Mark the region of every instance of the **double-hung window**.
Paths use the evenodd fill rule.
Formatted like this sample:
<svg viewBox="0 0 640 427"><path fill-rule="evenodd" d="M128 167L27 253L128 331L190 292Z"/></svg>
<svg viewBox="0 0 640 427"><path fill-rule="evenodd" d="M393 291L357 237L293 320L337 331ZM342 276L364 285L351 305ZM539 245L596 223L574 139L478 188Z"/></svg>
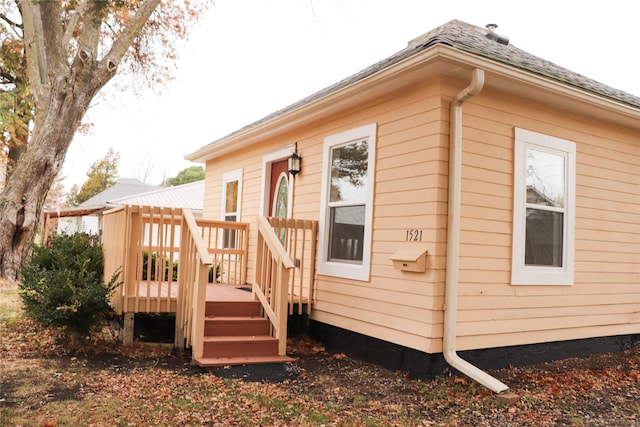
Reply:
<svg viewBox="0 0 640 427"><path fill-rule="evenodd" d="M575 197L575 158L576 150L574 142L517 128L515 132L513 245L512 262L512 284L549 285L573 285L574 261Z"/></svg>
<svg viewBox="0 0 640 427"><path fill-rule="evenodd" d="M222 211L222 217L223 221L240 222L240 205L242 186L242 169L238 169L223 174ZM223 248L235 248L236 234L234 230L225 230L223 238Z"/></svg>
<svg viewBox="0 0 640 427"><path fill-rule="evenodd" d="M318 272L322 274L365 281L369 279L372 224L373 179L374 173L376 142L376 124L374 123L325 138L324 144L320 223L319 256Z"/></svg>

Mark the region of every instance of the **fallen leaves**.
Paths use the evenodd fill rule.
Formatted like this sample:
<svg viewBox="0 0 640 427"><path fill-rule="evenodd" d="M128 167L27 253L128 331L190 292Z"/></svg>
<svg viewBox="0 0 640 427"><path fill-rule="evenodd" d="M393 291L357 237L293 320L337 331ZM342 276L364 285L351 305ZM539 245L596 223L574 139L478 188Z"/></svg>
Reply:
<svg viewBox="0 0 640 427"><path fill-rule="evenodd" d="M304 336L304 337L289 338L287 341L287 353L292 354L305 355L322 353L326 351L324 346L320 343L316 341L309 337Z"/></svg>
<svg viewBox="0 0 640 427"><path fill-rule="evenodd" d="M173 355L164 348L144 346L121 347L114 352L75 356L65 355L47 332L28 322L18 319L5 323L0 318L0 414L7 425L41 426L86 425L121 425L312 426L327 425L364 426L369 425L440 426L471 426L640 425L640 347L621 353L566 360L531 367L502 369L490 373L509 385L521 398L511 406L498 402L494 394L466 377L450 374L428 381L413 380L406 373L389 371L354 359L345 353L328 353L322 344L305 337L288 341L288 351L298 358L295 375L279 383L253 382L220 378L211 371L194 367L186 355Z"/></svg>

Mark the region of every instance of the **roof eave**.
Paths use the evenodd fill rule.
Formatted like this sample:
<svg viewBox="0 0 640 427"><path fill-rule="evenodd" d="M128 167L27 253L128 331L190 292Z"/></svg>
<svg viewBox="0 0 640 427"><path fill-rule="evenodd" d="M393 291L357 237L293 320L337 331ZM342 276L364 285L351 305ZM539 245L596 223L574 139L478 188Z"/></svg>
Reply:
<svg viewBox="0 0 640 427"><path fill-rule="evenodd" d="M633 128L639 128L640 109L569 84L506 64L444 45L438 44L344 87L338 89L284 113L264 120L205 146L186 156L186 160L203 163L231 152L251 145L259 140L272 137L317 120L353 105L360 104L367 99L374 98L391 89L410 84L415 80L430 76L429 69L434 75L436 70L441 70L434 65L441 63L450 65L446 74L461 78L469 78L468 72L474 68L481 68L485 70L487 78L487 84L496 88L510 90L517 86L521 95L542 99L551 96L557 99L562 99L567 107L607 120Z"/></svg>
<svg viewBox="0 0 640 427"><path fill-rule="evenodd" d="M258 140L270 137L295 128L303 123L308 123L319 119L328 114L362 102L364 97L373 97L380 93L383 86L388 88L389 84L381 85L386 82L391 84L408 71L425 67L440 55L440 50L443 46L434 47L390 66L340 89L336 90L287 112L222 138L186 156L186 160L203 163L210 159L218 157L235 150L250 145ZM402 82L403 86L408 83Z"/></svg>
<svg viewBox="0 0 640 427"><path fill-rule="evenodd" d="M508 91L517 84L520 96L534 98L548 102L550 97L563 99L562 105L572 111L578 111L596 118L613 122L627 127L640 129L640 108L625 103L549 77L544 76L506 64L464 52L454 49L448 49L447 55L450 59L466 63L472 68L481 68L485 70L487 84Z"/></svg>

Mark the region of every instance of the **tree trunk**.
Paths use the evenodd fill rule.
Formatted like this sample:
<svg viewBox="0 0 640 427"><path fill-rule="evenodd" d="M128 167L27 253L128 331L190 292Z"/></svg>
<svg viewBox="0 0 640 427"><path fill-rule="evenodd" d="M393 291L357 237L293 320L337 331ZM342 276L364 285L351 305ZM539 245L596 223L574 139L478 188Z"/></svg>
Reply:
<svg viewBox="0 0 640 427"><path fill-rule="evenodd" d="M61 170L67 150L97 88L91 83L70 85L67 78L61 77L52 83L51 98L48 107L39 108L35 126L30 142L8 180L5 188L0 197L0 276L8 280L17 280L21 261L28 253L41 218L43 205L50 187Z"/></svg>
<svg viewBox="0 0 640 427"><path fill-rule="evenodd" d="M0 276L8 280L17 280L21 261L27 254L39 223L47 193L60 172L69 146L78 127L94 96L116 73L117 67L161 0L142 0L104 57L98 60L102 24L113 6L103 1L81 2L72 18L79 18L82 13L82 25L76 27L77 20L64 32L60 21L63 14L62 2L48 1L16 0L23 22L25 55L27 60L27 73L35 107L35 123L27 148L12 172L0 197ZM73 36L75 49L71 49L68 39ZM73 57L68 54L75 50Z"/></svg>

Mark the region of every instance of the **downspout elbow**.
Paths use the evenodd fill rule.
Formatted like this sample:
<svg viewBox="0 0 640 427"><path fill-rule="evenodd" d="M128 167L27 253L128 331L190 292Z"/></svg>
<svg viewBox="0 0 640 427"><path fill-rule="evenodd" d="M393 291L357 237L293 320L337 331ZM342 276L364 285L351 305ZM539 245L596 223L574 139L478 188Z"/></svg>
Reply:
<svg viewBox="0 0 640 427"><path fill-rule="evenodd" d="M484 86L484 70L476 68L473 72L472 80L468 86L459 93L451 104L449 162L448 230L444 314L443 341L443 354L447 363L459 371L496 393L508 391L508 386L458 356L456 352L458 283L460 226L462 150L462 104L470 98L478 94Z"/></svg>
<svg viewBox="0 0 640 427"><path fill-rule="evenodd" d="M484 70L477 68L473 70L472 80L468 86L458 93L455 99L455 107L461 107L463 103L472 97L480 93L484 86Z"/></svg>

